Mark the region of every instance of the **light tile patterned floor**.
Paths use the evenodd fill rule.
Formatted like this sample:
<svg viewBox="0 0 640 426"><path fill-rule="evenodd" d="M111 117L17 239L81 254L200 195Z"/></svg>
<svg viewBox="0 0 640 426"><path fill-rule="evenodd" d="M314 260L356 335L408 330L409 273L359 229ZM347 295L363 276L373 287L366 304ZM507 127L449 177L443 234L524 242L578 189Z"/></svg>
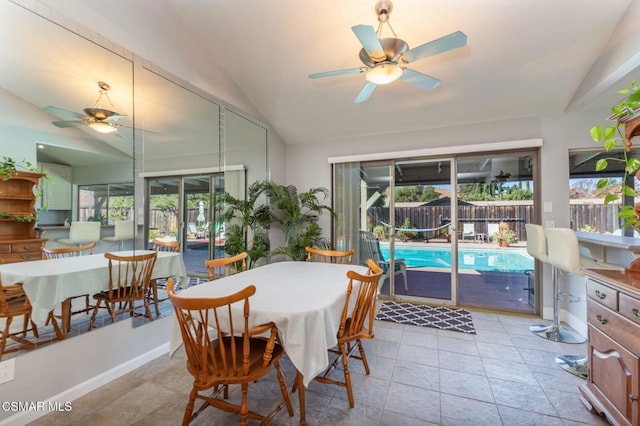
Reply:
<svg viewBox="0 0 640 426"><path fill-rule="evenodd" d="M542 323L539 319L490 313L472 312L477 331L476 335L378 321L375 326L376 339L365 342L372 375L366 376L360 362L353 359L351 364L356 406L350 410L345 390L313 382L307 392L307 420L309 425L518 425L607 425L606 421L589 412L579 400L578 385L584 381L555 366L555 356L563 354L584 354L587 346L554 343L533 335L528 330L529 325ZM183 352L170 359L165 355L108 384L74 401L71 413L51 413L32 424L37 425L74 425L97 424L122 425L175 425L180 423L191 385L191 376L186 372ZM268 379L252 385L249 390L250 408L263 412L273 405L278 395L275 378L271 375ZM237 418L208 407L192 424L199 425L217 425L238 424ZM289 418L284 410L275 418L274 425L298 425L297 395L293 394L295 417ZM282 363L288 382L293 379L295 370L286 358Z"/></svg>

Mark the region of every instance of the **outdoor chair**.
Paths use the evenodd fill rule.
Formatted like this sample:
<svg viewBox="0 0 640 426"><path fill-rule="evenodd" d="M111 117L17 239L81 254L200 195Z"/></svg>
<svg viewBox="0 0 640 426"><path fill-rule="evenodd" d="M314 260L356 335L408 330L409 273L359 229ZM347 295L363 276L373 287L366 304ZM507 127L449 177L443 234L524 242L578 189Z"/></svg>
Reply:
<svg viewBox="0 0 640 426"><path fill-rule="evenodd" d="M219 258L204 261L208 272L208 280L214 280L217 278L224 277L240 272L245 271L247 268L246 260L248 256L248 252L244 252L237 255L229 257Z"/></svg>
<svg viewBox="0 0 640 426"><path fill-rule="evenodd" d="M369 272L366 276L353 271L348 271L347 276L349 280L340 324L337 335L338 342L337 349L330 349L329 352L338 355L329 366L324 373L314 378L318 382L346 387L350 407L354 408L354 399L351 376L349 369L349 358L355 358L362 361L366 374L370 375L370 371L363 345L361 339L372 339L374 335L373 330L379 282L382 275L382 269L370 258L367 263L369 267ZM343 381L330 377L334 370L341 370L337 368L340 361L342 365Z"/></svg>
<svg viewBox="0 0 640 426"><path fill-rule="evenodd" d="M193 377L193 384L183 418L182 424L187 425L209 406L240 415L240 425L248 425L248 418L263 421L259 424L268 424L281 409L286 406L289 416L293 417L293 410L286 384L279 362L285 350L277 341L278 330L273 322L250 327L250 297L254 295L256 290L255 286L250 285L233 294L217 298L196 298L182 297L174 293L174 279L169 279L167 285L168 294L173 306L182 337L187 358L187 370ZM248 409L248 387L269 373L274 366L282 398L272 411L264 416ZM238 396L242 403L237 404L228 400L230 385L241 385L241 391ZM195 399L203 400L202 405L194 412ZM234 303L238 308L232 311Z"/></svg>
<svg viewBox="0 0 640 426"><path fill-rule="evenodd" d="M476 239L475 224L473 223L464 223L463 226L463 230L461 236L463 242L466 238L470 238L475 241Z"/></svg>
<svg viewBox="0 0 640 426"><path fill-rule="evenodd" d="M111 253L105 253L104 257L108 260L109 276L108 289L93 295L96 302L87 331L92 330L99 310L103 305L109 311L111 323L115 322L115 316L127 313L133 318L136 309L135 302L140 300L143 304L144 314L151 322L153 318L149 307L148 294L151 277L157 256L157 252L127 256L121 256Z"/></svg>
<svg viewBox="0 0 640 426"><path fill-rule="evenodd" d="M383 273L379 283L381 289L386 279L390 277L391 273L403 275L404 280L404 285L405 291L408 291L408 285L405 259L395 259L393 271L391 271L391 266L389 261L385 260L382 254L379 241L372 232L365 231L360 231L360 245L359 249L360 253L360 265L367 265L367 260L371 259L382 269Z"/></svg>
<svg viewBox="0 0 640 426"><path fill-rule="evenodd" d="M314 262L332 263L343 264L352 264L352 258L355 251L352 249L348 251L328 250L317 249L310 247L305 247L307 254L307 261Z"/></svg>

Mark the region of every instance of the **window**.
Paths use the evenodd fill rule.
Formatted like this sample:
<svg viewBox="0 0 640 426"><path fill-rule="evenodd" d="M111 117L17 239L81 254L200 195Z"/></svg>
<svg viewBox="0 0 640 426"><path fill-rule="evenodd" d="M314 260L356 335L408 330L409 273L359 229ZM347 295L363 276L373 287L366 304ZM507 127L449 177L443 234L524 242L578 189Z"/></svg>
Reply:
<svg viewBox="0 0 640 426"><path fill-rule="evenodd" d="M99 221L103 224L112 224L116 221L121 220L133 220L134 216L134 183L107 184L79 186L78 221Z"/></svg>
<svg viewBox="0 0 640 426"><path fill-rule="evenodd" d="M634 235L633 229L623 230L622 226L624 222L618 215L622 205L627 204L632 205L636 202L629 197L605 204L604 200L607 195L619 193L623 184L624 174L624 164L622 151L604 152L600 150L577 150L569 152L570 172L569 186L570 192L570 210L571 228L577 231L624 235L630 236ZM596 163L602 159L607 159L608 167L600 172L596 172ZM637 187L637 179L633 176L629 176L628 186ZM606 187L599 187L597 182L604 178L608 181ZM637 157L637 152L629 154ZM636 231L635 236L639 237Z"/></svg>

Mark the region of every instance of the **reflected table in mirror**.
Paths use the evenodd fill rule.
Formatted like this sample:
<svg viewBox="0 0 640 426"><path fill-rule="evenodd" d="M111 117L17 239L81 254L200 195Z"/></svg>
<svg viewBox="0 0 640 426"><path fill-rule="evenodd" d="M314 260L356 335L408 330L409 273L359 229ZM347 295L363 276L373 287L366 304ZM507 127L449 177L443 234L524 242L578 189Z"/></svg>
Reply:
<svg viewBox="0 0 640 426"><path fill-rule="evenodd" d="M32 319L38 325L44 325L47 321L49 314L52 310L61 310L62 318L61 333L60 339L65 339L70 319L66 307L72 297L87 294L94 294L107 289L109 276L108 261L102 253L92 255L34 261L10 264L0 265L0 279L3 284L23 283L23 287L32 306ZM181 285L186 287L188 283L186 269L180 253L163 252L158 255L153 271L152 278L174 277ZM153 252L146 250L112 252L123 256Z"/></svg>

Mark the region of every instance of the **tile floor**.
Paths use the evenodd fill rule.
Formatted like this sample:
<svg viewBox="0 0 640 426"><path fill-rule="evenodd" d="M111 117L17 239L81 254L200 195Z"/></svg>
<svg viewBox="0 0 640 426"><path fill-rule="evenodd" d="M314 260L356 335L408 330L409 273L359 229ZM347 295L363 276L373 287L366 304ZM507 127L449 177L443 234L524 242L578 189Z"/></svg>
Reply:
<svg viewBox="0 0 640 426"><path fill-rule="evenodd" d="M533 335L528 330L529 325L541 323L540 319L472 311L477 334L473 335L378 321L375 326L376 339L365 342L372 375L366 376L359 361L352 360L352 367L356 407L350 410L345 390L334 386L312 383L307 392L307 421L309 425L543 425L607 425L605 420L589 412L579 400L578 385L584 381L555 366L555 356L562 354L584 354L587 346L554 343ZM79 425L92 424L125 425L180 425L192 381L184 366L185 358L184 351L170 359L165 355L72 402L73 410L67 413L52 413L35 421L32 425ZM275 378L271 374L267 379L252 385L249 391L250 407L257 411L273 405L279 394ZM208 408L191 424L200 425L217 425L238 424L237 417ZM298 425L297 395L293 394L295 417L289 418L285 410L279 413L274 422L279 425ZM283 359L282 364L287 381L293 380L295 371L289 360Z"/></svg>

